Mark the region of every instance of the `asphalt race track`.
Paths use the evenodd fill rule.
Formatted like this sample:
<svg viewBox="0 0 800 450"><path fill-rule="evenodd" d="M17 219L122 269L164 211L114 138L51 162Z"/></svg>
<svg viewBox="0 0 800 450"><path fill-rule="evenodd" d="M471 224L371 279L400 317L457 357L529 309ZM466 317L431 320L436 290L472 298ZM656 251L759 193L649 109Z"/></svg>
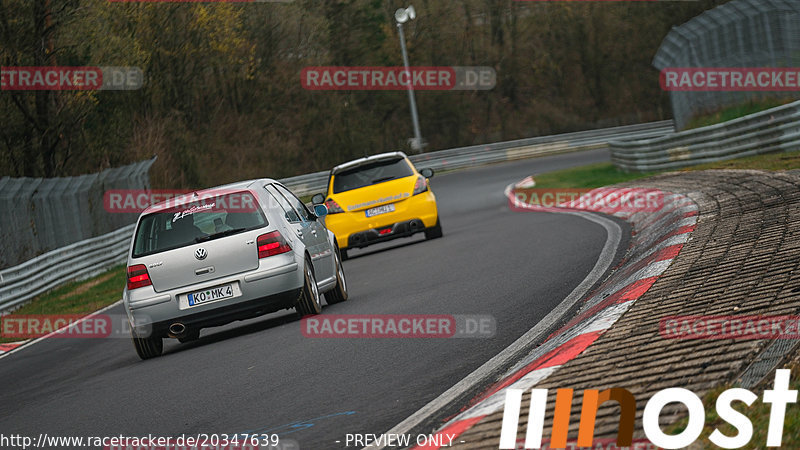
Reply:
<svg viewBox="0 0 800 450"><path fill-rule="evenodd" d="M140 362L129 339L47 339L0 360L0 430L3 434L77 436L175 436L202 433L277 433L298 442L301 449L343 448L345 433L383 433L457 382L525 333L578 285L594 265L606 238L604 228L577 216L563 214L510 212L502 192L506 185L531 174L607 160L607 151L593 151L520 161L435 176L431 183L438 199L445 238L428 242L420 235L353 252L345 265L351 297L346 303L325 307L322 314L491 314L497 321L497 335L487 339L311 339L302 336L299 321L292 310L203 331L200 341L188 344L166 339L164 357ZM123 314L120 304L107 313Z"/></svg>

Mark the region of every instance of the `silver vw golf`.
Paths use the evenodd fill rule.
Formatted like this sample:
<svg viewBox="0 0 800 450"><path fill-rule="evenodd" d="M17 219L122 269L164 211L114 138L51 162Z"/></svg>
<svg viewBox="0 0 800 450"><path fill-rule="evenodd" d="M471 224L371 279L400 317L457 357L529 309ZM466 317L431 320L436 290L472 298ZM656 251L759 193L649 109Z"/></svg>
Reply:
<svg viewBox="0 0 800 450"><path fill-rule="evenodd" d="M328 213L325 205L317 205L312 212L288 189L275 180L258 179L195 192L151 206L141 213L131 242L127 265L127 284L123 294L123 301L131 326L133 342L138 355L143 359L159 356L163 349L163 338L168 337L187 342L198 338L201 328L220 325L294 307L300 315L321 313L320 293L324 293L327 303L332 304L347 300L348 293L338 245L334 236L319 219Z"/></svg>

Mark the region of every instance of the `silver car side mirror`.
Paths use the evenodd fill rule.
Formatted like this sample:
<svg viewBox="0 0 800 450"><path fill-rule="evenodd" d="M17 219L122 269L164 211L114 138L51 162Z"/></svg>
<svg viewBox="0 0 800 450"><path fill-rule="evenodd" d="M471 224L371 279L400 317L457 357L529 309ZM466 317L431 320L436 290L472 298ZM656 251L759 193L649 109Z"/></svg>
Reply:
<svg viewBox="0 0 800 450"><path fill-rule="evenodd" d="M328 210L326 205L322 204L318 204L314 205L314 211L315 215L319 218L326 216L328 214Z"/></svg>

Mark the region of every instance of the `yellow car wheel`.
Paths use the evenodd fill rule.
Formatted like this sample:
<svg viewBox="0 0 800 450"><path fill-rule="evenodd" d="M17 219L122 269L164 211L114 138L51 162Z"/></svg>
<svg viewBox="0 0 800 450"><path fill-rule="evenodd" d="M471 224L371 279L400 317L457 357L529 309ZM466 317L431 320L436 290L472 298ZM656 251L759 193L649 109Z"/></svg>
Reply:
<svg viewBox="0 0 800 450"><path fill-rule="evenodd" d="M429 239L434 239L443 237L443 232L441 224L439 219L437 217L437 222L433 227L429 228L424 231L426 239L431 240Z"/></svg>

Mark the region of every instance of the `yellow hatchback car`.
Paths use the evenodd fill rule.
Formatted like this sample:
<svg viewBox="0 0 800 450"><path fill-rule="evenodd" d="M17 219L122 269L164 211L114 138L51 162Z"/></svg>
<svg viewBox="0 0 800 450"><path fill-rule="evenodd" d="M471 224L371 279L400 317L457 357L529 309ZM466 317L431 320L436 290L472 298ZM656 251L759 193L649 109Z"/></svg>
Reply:
<svg viewBox="0 0 800 450"><path fill-rule="evenodd" d="M405 154L401 152L380 154L351 161L334 167L330 172L327 195L317 194L311 199L313 204L325 203L329 212L325 219L326 227L334 233L343 259L347 259L347 249L367 247L365 246L401 237L406 237L422 231L428 240L443 237L441 224L439 220L436 199L427 180L435 174L432 169L417 170Z"/></svg>

